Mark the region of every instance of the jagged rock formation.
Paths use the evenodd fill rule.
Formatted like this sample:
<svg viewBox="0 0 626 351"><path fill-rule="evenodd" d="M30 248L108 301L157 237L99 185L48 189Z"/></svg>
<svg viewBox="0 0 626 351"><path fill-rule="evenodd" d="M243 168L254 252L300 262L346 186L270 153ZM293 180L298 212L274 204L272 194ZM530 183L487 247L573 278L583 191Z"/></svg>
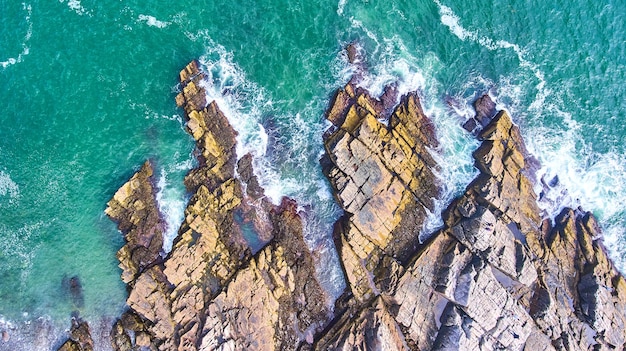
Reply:
<svg viewBox="0 0 626 351"><path fill-rule="evenodd" d="M439 167L431 154L438 146L433 124L424 114L416 93L399 97L393 84L377 99L358 86L358 76L336 93L326 115L333 125L324 136L326 154L321 163L345 214L336 224L334 234L348 286L332 310L327 304L327 298L316 277L314 259L303 240L303 226L294 201L286 198L278 207L267 201L253 171L252 156L235 154L236 134L215 102L207 103L204 88L206 78L194 60L180 73L181 91L175 101L185 110L188 131L196 141L198 165L184 180L191 197L171 253L161 252L165 224L158 213L151 164L147 163L116 193L105 212L118 222L127 242L118 255L123 279L129 285L128 309L116 323L111 334L114 350L310 350L379 350L551 350L624 349L626 345L626 283L610 262L599 239L601 233L592 215L579 209L565 209L556 219L542 218L534 189L537 162L527 151L518 128L505 111L495 112L495 104L485 95L475 103L477 115L463 126L483 141L473 155L480 174L467 187L464 193L452 202L442 215L444 226L434 233L423 233L425 220L440 192L436 175ZM347 51L350 61L363 64L354 45ZM248 238L251 227L258 237Z"/></svg>
<svg viewBox="0 0 626 351"><path fill-rule="evenodd" d="M250 261L249 266L239 271L234 279L223 292L214 299L208 307L201 350L233 350L264 349L294 350L302 343L312 343L316 334L325 326L330 314L327 308L324 293L319 285L312 277L313 260L308 253L302 235L302 225L297 215L295 201L284 199L279 209L270 212L275 228L275 239Z"/></svg>
<svg viewBox="0 0 626 351"><path fill-rule="evenodd" d="M117 256L120 261L120 267L122 271L122 280L126 283L130 283L153 262L158 258L163 246L163 232L165 224L158 214L158 208L155 197L156 193L152 179L153 169L151 162L146 161L139 171L115 193L114 197L108 202L105 212L108 216L115 219L119 228L125 235L126 244L118 251Z"/></svg>
<svg viewBox="0 0 626 351"><path fill-rule="evenodd" d="M592 214L566 208L552 227L550 219L542 220L533 189L535 161L527 152L518 129L503 110L492 119L493 104L486 95L479 101L473 130L483 142L474 155L480 174L443 214L445 225L426 242L413 248L410 260L385 259L388 263L383 272L372 269L367 272L368 256L360 257L361 261L345 253L345 247L362 247L361 239L340 227L343 266L349 279L351 292L359 303L351 303L315 345L316 349L376 349L383 345L388 349L445 350L544 350L621 349L625 347L624 279L614 268L597 238L600 234ZM335 132L325 139L330 159L339 160L327 173L336 190L340 202L349 214L343 221L358 221L361 216L373 216L367 208L356 206L343 195L348 183L336 179L362 179L359 168L340 160L350 147L336 148ZM331 121L351 121L345 110L332 105L328 116ZM378 150L386 156L385 164L399 164L406 154L386 153L381 146ZM352 279L356 272L365 272L366 279ZM334 102L344 105L344 98L338 97ZM412 148L420 157L424 149ZM420 138L421 145L428 145L425 138ZM410 96L403 98L400 106L406 103ZM344 171L338 178L336 167ZM418 200L425 194L414 194ZM389 127L396 125L390 120Z"/></svg>
<svg viewBox="0 0 626 351"><path fill-rule="evenodd" d="M337 224L337 244L353 296L361 303L378 294L386 283L385 277L416 250L419 243L418 237L428 211L434 210L433 198L437 197L439 192L433 172L436 164L427 149L437 145L431 123L424 115L416 94L405 96L388 119L386 125L380 121L386 119L385 108L380 100L374 99L366 92L350 83L342 90L338 91L328 113L328 119L335 125L325 139L327 155L325 171L335 190L337 199L347 214Z"/></svg>
<svg viewBox="0 0 626 351"><path fill-rule="evenodd" d="M132 253L139 246L153 249L138 238L144 238L148 232L160 237L162 243L162 226L157 206L153 206L155 192L150 178L152 171L148 163L119 190L109 204L106 213L117 221L128 242L119 252L124 281L129 284L128 311L122 315L113 328L112 339L114 350L171 350L294 349L303 343L312 343L314 335L326 326L330 314L325 294L315 277L315 269L312 257L303 239L302 224L294 202L285 198L280 206L275 206L266 199L253 171L250 154L237 160L235 132L215 102L207 103L203 86L205 77L194 60L181 73L182 91L176 99L179 106L184 107L187 118L187 129L197 142L196 155L199 165L184 178L187 190L193 194L185 211L185 217L170 253L151 262L134 262ZM243 229L244 224L254 229L259 238L246 238ZM258 253L249 240L258 241L265 245ZM131 263L126 263L127 252L131 253ZM157 256L161 247L149 252ZM143 199L149 194L153 202Z"/></svg>

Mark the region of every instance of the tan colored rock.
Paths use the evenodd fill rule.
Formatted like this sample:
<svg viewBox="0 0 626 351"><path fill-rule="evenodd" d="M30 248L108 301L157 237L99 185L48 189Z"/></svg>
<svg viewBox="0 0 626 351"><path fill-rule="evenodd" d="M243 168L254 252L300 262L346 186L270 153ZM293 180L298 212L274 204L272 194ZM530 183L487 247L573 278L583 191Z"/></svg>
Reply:
<svg viewBox="0 0 626 351"><path fill-rule="evenodd" d="M296 350L301 344L312 343L313 338L325 325L329 314L324 293L315 278L315 270L312 258L302 237L302 225L296 212L295 203L285 200L279 210L271 213L276 229L275 241L263 249L251 260L248 267L239 271L225 290L209 304L200 350Z"/></svg>
<svg viewBox="0 0 626 351"><path fill-rule="evenodd" d="M388 126L378 121L385 118L383 104L358 88L354 96L349 93L355 90L349 83L344 90L340 90L328 111L327 117L340 128L325 136L325 146L331 165L326 172L336 192L339 203L350 216L346 217L338 244L350 287L357 300L364 302L378 294L381 290L376 285L373 272L385 256L406 258L417 248L419 231L426 215L424 208L433 208L432 198L437 197L438 189L432 168L435 164L427 149L436 145L431 124L423 114L416 95L406 95L388 120ZM400 225L404 219L408 223Z"/></svg>
<svg viewBox="0 0 626 351"><path fill-rule="evenodd" d="M378 161L388 170L402 163L416 146L428 142L428 128L412 128L410 121L398 124L392 120L403 115L397 111L390 121L391 132L376 124L369 111L356 124L349 116L340 129L327 137L326 144L332 164L327 173L337 190L338 198L349 215L336 229L340 239L339 247L351 290L357 302L341 299L346 308L316 345L319 350L364 345L361 317L371 308L364 301L372 301L372 296L380 295L376 303L384 306L402 333L405 343L404 349L431 350L491 350L496 349L531 350L623 349L625 335L624 280L614 268L598 240L599 230L592 215L567 209L556 218L554 227L548 226L549 221L542 221L533 188L535 160L528 154L518 128L502 110L478 133L483 142L474 155L480 174L467 188L465 193L451 204L444 214L445 227L416 252L410 260L392 263L381 247L381 235L392 236L383 225L363 234L357 225L359 213L372 199L362 186L368 178L358 173L363 160L374 155L363 157L355 143L357 139L370 150L384 150L373 146L390 135L397 136L397 149L389 148ZM406 185L412 173L390 172ZM425 170L435 165L420 153L420 159ZM419 189L408 186L418 200L424 198ZM368 314L375 322L371 329L382 328L383 322ZM376 262L387 262L386 269L372 269ZM393 276L386 280L378 279L382 271ZM415 110L408 101L402 109ZM403 227L402 221L396 224L394 233Z"/></svg>
<svg viewBox="0 0 626 351"><path fill-rule="evenodd" d="M536 321L553 339L554 345L576 345L581 348L622 348L626 343L626 332L624 328L626 317L624 298L625 294L623 277L619 274L608 258L605 250L597 239L600 231L590 213L582 213L569 209L565 209L556 219L556 224L548 236L549 253L543 271L546 286L555 287L544 292L543 304L544 308L537 315ZM560 334L556 335L551 334L550 330L561 330Z"/></svg>
<svg viewBox="0 0 626 351"><path fill-rule="evenodd" d="M402 326L408 343L419 349L431 349L438 332L440 323L439 319L444 307L449 301L434 289L437 285L437 276L443 255L452 248L455 242L452 237L444 233L435 236L433 240L429 242L424 250L407 269L405 274L401 277L396 289L389 292L389 304L397 311L394 316L398 324Z"/></svg>
<svg viewBox="0 0 626 351"><path fill-rule="evenodd" d="M138 350L142 347L152 351L156 350L155 346L151 344L151 337L147 331L148 328L143 319L135 314L131 310L124 312L114 325L111 332L111 343L114 351Z"/></svg>
<svg viewBox="0 0 626 351"><path fill-rule="evenodd" d="M388 310L381 297L374 299L371 305L364 308L355 314L347 316L339 321L334 329L317 343L316 349L321 350L405 350L410 349L400 329Z"/></svg>
<svg viewBox="0 0 626 351"><path fill-rule="evenodd" d="M331 104L332 108L328 110L326 118L337 127L341 126L345 121L347 109L352 105L350 101L352 99L348 93L344 90L339 89L336 93Z"/></svg>
<svg viewBox="0 0 626 351"><path fill-rule="evenodd" d="M544 350L623 349L626 345L626 283L609 260L600 240L600 231L591 214L567 208L553 221L542 218L533 189L535 161L528 153L518 128L503 110L490 120L492 104L485 100L478 104L475 131L483 142L473 156L480 173L442 215L445 225L422 244L418 241L427 211L433 211L433 199L438 196L437 165L431 153L437 145L433 126L424 115L416 95L408 93L392 111L393 91L377 100L355 85L356 78L335 96L326 116L335 125L325 134L326 155L322 165L346 214L336 223L334 235L349 287L332 311L316 277L314 259L303 238L302 225L295 202L285 199L278 208L267 201L253 171L251 155L237 160L235 132L215 103L207 104L202 72L196 61L181 72L181 90L176 103L185 109L188 130L197 143L198 166L184 180L192 195L171 253L162 261L135 260L134 246L149 247L153 241L141 232L131 237L119 256L128 263L130 284L129 309L115 325L112 335L115 350L279 350L378 349L401 350ZM149 197L136 194L151 194L148 171L141 171L116 193L106 212L118 220L124 233L143 228L141 215L155 209ZM266 245L257 252L251 252L233 213L247 217Z"/></svg>
<svg viewBox="0 0 626 351"><path fill-rule="evenodd" d="M158 260L162 249L165 224L160 215L156 201L156 190L154 186L153 171L151 163L147 161L133 177L119 189L108 203L105 212L111 219L117 222L119 228L124 234L126 243L117 254L122 272L122 279L125 283L129 283L148 266Z"/></svg>
<svg viewBox="0 0 626 351"><path fill-rule="evenodd" d="M518 239L513 231L518 231L513 223L506 224L501 220L497 219L493 213L485 208L479 206L475 213L469 218L463 220L451 229L452 235L473 252L485 260L501 272L527 287L531 287L537 279L537 271L532 263L529 251L521 241L525 239L518 234Z"/></svg>
<svg viewBox="0 0 626 351"><path fill-rule="evenodd" d="M186 66L186 68L181 71L179 77L182 87L182 92L179 93L176 98L176 102L179 107L183 107L189 116L194 111L200 110L206 106L206 94L204 90L200 85L207 76L201 71L198 61L194 60Z"/></svg>
<svg viewBox="0 0 626 351"><path fill-rule="evenodd" d="M193 194L185 210L185 217L169 254L142 271L130 281L130 292L127 303L130 309L114 326L112 334L115 350L137 350L145 348L152 350L240 349L296 349L299 345L313 342L315 335L324 328L330 316L327 297L317 281L313 259L303 238L302 224L295 202L285 199L279 208L266 199L255 175L251 155L246 155L238 160L235 150L236 134L214 101L207 105L204 99L204 75L193 61L181 74L181 91L176 102L186 110L187 129L196 141L198 164L185 178L185 186ZM239 221L241 217L259 231L259 240L269 242L255 257L243 236ZM132 181L118 191L117 203L133 194L134 185ZM145 210L151 203L144 201L135 203L133 211Z"/></svg>

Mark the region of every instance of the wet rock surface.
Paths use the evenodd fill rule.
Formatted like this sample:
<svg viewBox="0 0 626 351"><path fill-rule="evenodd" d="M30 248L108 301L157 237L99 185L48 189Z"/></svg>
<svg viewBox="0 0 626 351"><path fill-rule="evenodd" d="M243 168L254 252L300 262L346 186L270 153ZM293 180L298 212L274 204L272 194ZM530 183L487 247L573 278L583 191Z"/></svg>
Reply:
<svg viewBox="0 0 626 351"><path fill-rule="evenodd" d="M147 160L140 169L119 189L108 203L105 212L111 219L117 222L119 230L124 233L126 244L118 251L117 256L120 262L119 266L122 270L122 280L126 283L132 282L141 273L154 262L159 259L163 244L163 232L165 228L165 224L158 211L153 175L153 165Z"/></svg>
<svg viewBox="0 0 626 351"><path fill-rule="evenodd" d="M59 351L94 351L94 344L91 335L91 331L88 323L84 321L77 317L74 318L72 318L72 324L71 328L69 332L69 337L67 341L57 350Z"/></svg>

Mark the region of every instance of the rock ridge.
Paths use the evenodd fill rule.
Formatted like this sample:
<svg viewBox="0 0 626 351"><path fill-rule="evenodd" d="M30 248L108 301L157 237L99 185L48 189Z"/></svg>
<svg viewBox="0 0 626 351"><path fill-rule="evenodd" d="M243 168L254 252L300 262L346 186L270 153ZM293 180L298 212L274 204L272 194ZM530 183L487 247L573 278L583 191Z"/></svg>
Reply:
<svg viewBox="0 0 626 351"><path fill-rule="evenodd" d="M251 155L246 155L238 159L235 151L237 134L215 102L207 102L204 87L206 78L197 61L193 61L180 73L181 91L175 102L185 110L187 132L196 140L195 155L199 163L184 179L185 186L192 195L187 205L184 218L170 252L160 258L163 226L154 195L151 164L147 163L120 189L109 203L106 213L117 222L128 242L118 253L123 271L122 277L129 287L128 309L113 326L112 341L114 350L178 350L293 349L304 343L312 343L314 335L325 326L331 314L325 293L316 279L313 258L303 239L302 222L295 201L285 198L278 207L266 199L253 171ZM127 257L138 246L137 241L158 259L146 264ZM144 245L146 232L151 233L152 241L161 245ZM260 243L260 247L251 244L251 240Z"/></svg>

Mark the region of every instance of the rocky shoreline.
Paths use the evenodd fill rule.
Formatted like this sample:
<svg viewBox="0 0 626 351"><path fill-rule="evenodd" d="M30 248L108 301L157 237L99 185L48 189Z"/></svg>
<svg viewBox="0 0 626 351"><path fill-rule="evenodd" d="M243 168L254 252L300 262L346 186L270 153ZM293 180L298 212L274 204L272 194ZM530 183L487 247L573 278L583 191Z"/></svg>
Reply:
<svg viewBox="0 0 626 351"><path fill-rule="evenodd" d="M118 253L123 280L129 288L128 309L114 325L110 338L114 350L328 350L332 349L447 350L554 350L621 349L626 347L626 283L610 261L600 239L601 233L592 214L579 209L565 209L554 219L542 218L534 189L537 161L527 152L519 130L505 111L497 111L487 95L476 101L476 117L464 125L482 142L473 155L479 174L442 214L444 227L419 239L428 213L434 211L434 201L441 196L437 163L431 154L438 144L435 129L421 107L418 95L413 93L398 98L393 85L378 99L358 86L358 75L333 96L326 115L332 125L324 136L325 155L320 163L345 214L336 222L333 235L347 283L345 293L332 305L316 274L316 260L303 239L303 224L295 201L286 197L278 207L266 199L253 170L251 155L236 156L236 133L215 102L208 101L202 84L206 77L195 60L180 73L181 91L175 101L185 112L187 129L196 141L197 166L185 177L185 186L192 195L171 252L162 252L165 224L158 210L152 167L149 161L114 195L106 210L127 240ZM86 326L76 319L68 342L59 350L92 350L93 342L85 338ZM348 53L354 61L358 53L350 47Z"/></svg>

